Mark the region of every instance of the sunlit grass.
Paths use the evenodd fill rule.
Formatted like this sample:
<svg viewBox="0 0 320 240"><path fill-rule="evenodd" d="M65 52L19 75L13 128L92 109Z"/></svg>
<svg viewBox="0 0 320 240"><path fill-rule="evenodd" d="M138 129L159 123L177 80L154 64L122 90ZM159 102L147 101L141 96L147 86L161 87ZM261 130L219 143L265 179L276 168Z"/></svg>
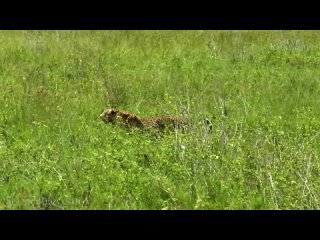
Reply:
<svg viewBox="0 0 320 240"><path fill-rule="evenodd" d="M319 97L320 31L1 31L0 42L0 201L0 209L319 209L319 157L320 101ZM139 131L126 131L115 126L104 124L99 117L102 109L116 107L143 117L161 115L184 116L194 127L188 132L173 132L159 138ZM205 118L210 119L213 127L211 131L202 123Z"/></svg>

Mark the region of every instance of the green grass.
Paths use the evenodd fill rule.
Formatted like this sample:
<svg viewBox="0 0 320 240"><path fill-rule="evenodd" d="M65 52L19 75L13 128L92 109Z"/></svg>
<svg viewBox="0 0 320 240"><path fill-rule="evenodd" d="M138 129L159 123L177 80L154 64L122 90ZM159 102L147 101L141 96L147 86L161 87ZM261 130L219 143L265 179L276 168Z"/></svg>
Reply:
<svg viewBox="0 0 320 240"><path fill-rule="evenodd" d="M320 121L320 31L0 31L0 209L320 209L320 143L319 139ZM115 126L104 124L99 118L102 109L116 107L143 117L162 115L183 116L193 123L193 129L188 132L173 132L157 139L148 134L133 130L129 132ZM202 122L205 117L214 123L211 133Z"/></svg>

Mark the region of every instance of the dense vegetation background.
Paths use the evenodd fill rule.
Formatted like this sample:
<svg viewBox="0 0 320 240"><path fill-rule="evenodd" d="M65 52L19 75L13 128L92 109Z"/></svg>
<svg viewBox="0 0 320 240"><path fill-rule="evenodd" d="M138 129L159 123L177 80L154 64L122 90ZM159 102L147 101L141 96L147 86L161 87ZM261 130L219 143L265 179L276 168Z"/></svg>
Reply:
<svg viewBox="0 0 320 240"><path fill-rule="evenodd" d="M0 209L319 209L320 189L319 135L320 91L320 31L0 31ZM102 109L116 107L143 117L166 114L186 118L194 125L189 132L174 132L158 138L134 130L129 132L115 126L104 124L99 118ZM211 132L203 122L205 118L210 119L213 127Z"/></svg>

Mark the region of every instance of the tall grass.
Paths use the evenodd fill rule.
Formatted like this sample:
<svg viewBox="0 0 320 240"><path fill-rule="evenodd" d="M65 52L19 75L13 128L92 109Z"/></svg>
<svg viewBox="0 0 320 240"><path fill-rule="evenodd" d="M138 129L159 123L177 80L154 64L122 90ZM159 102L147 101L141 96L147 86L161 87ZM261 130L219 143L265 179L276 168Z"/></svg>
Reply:
<svg viewBox="0 0 320 240"><path fill-rule="evenodd" d="M319 160L320 52L319 31L1 31L0 38L0 208L5 209L319 209L320 164ZM174 132L156 139L148 134L133 130L129 132L115 126L105 125L99 118L100 111L109 107L117 107L144 117L162 115L183 116L194 125L189 132ZM203 122L205 118L211 119L213 126L211 132Z"/></svg>

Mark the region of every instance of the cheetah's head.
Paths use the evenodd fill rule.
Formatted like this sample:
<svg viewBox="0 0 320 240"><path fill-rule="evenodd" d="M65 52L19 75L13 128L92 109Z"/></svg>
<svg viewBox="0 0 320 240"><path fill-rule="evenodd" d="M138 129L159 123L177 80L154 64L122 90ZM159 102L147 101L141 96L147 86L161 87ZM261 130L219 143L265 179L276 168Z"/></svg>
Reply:
<svg viewBox="0 0 320 240"><path fill-rule="evenodd" d="M111 108L112 109L107 109L103 111L100 115L100 117L106 124L110 123L114 124L115 123L117 118L117 114L118 110Z"/></svg>

